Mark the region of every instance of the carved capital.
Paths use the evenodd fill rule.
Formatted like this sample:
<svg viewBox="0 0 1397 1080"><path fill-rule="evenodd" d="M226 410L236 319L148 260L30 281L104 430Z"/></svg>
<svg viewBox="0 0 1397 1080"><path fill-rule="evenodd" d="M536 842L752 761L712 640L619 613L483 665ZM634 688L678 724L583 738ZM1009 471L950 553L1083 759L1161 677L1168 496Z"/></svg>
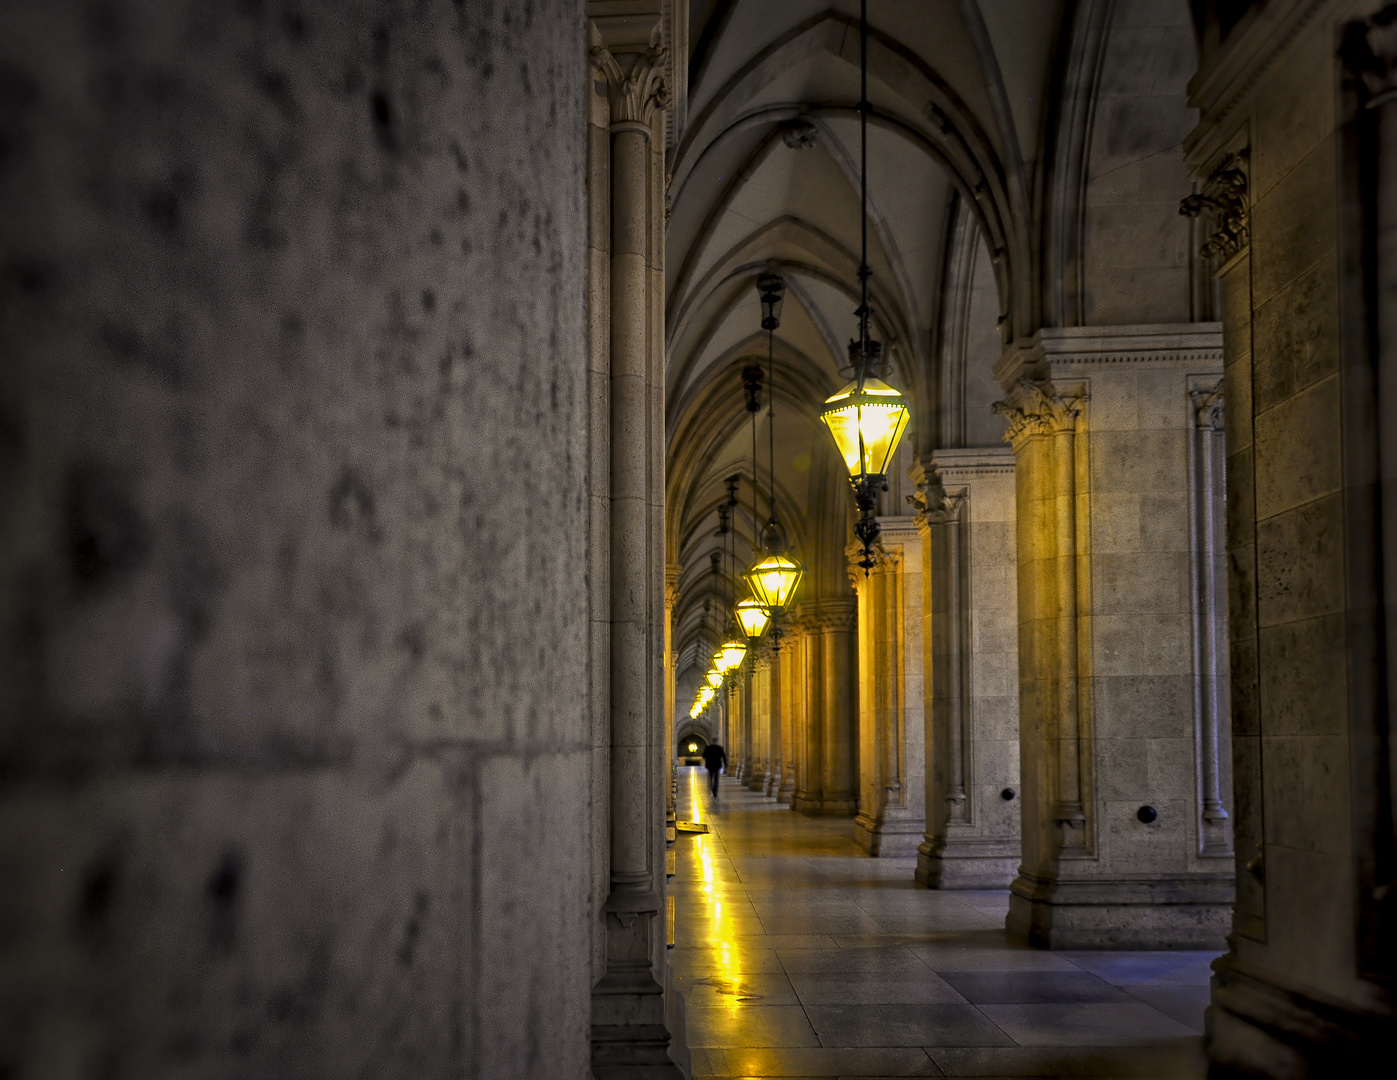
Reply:
<svg viewBox="0 0 1397 1080"><path fill-rule="evenodd" d="M909 472L909 476L918 490L906 498L907 503L915 508L914 523L921 530L957 520L966 501L965 491L951 493L945 488L939 471L929 471L918 461Z"/></svg>
<svg viewBox="0 0 1397 1080"><path fill-rule="evenodd" d="M1225 400L1223 390L1223 385L1220 380L1215 386L1189 390L1189 397L1194 413L1195 426L1199 429L1218 431L1223 429Z"/></svg>
<svg viewBox="0 0 1397 1080"><path fill-rule="evenodd" d="M667 611L671 611L676 605L680 596L679 584L682 568L674 564L667 564L665 571L665 606Z"/></svg>
<svg viewBox="0 0 1397 1080"><path fill-rule="evenodd" d="M1249 242L1248 223L1248 180L1242 155L1232 155L1219 166L1202 186L1202 190L1183 199L1180 204L1180 214L1190 217L1206 217L1212 231L1200 247L1200 256L1223 264L1247 248Z"/></svg>
<svg viewBox="0 0 1397 1080"><path fill-rule="evenodd" d="M608 87L612 124L639 124L648 128L657 110L664 111L669 105L669 91L666 79L667 51L662 45L653 45L643 53L621 55L633 61L625 68L614 54L603 45L594 45L590 51L590 59L593 66L603 77Z"/></svg>
<svg viewBox="0 0 1397 1080"><path fill-rule="evenodd" d="M1024 441L1037 435L1050 435L1065 431L1073 431L1081 415L1085 395L1066 397L1058 394L1050 384L1025 377L1020 382L1008 399L993 403L992 412L1007 418L1008 426L1003 438L1013 446L1016 452Z"/></svg>

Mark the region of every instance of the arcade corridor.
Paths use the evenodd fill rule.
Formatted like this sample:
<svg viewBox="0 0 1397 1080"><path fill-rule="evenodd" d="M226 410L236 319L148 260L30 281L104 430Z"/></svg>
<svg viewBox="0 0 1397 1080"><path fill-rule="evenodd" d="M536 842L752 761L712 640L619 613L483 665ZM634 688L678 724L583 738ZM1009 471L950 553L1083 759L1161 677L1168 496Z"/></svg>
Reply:
<svg viewBox="0 0 1397 1080"><path fill-rule="evenodd" d="M854 843L849 819L807 818L724 777L718 803L709 798L702 769L683 768L679 778L679 818L708 823L709 834L679 834L675 844L675 944L669 958L687 1007L686 1026L695 1080L723 1077L908 1076L1086 1076L1177 1077L1202 1075L1200 1043L1211 952L1050 952L1010 946L1003 931L1008 892L937 892L915 887L908 860L867 858Z"/></svg>

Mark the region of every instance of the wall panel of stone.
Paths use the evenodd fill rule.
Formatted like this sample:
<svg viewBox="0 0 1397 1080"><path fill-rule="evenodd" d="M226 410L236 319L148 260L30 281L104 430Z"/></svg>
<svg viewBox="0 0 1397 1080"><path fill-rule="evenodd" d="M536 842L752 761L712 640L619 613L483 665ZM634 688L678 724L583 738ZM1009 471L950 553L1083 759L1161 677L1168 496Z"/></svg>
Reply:
<svg viewBox="0 0 1397 1080"><path fill-rule="evenodd" d="M0 11L0 250L0 389L5 437L0 474L0 858L6 884L0 892L0 1073L18 1076L583 1075L588 1052L589 770L587 617L584 28L579 0L199 4L166 0L95 5L56 0Z"/></svg>

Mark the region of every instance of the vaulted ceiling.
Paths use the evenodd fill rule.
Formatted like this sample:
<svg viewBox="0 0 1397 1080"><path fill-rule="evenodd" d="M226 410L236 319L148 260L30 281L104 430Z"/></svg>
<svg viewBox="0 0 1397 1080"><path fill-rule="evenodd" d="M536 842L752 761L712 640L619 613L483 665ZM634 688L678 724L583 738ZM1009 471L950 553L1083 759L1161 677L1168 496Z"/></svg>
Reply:
<svg viewBox="0 0 1397 1080"><path fill-rule="evenodd" d="M849 595L843 555L852 509L843 470L815 416L820 402L842 384L847 342L855 335L861 219L859 204L859 3L853 0L690 0L688 94L676 117L671 148L667 248L668 561L681 567L681 601L673 623L682 698L708 662L702 603L727 590L708 622L731 601L731 586L713 582L708 554L723 543L715 534L728 476L742 477L736 520L737 562L746 565L768 506L766 418L757 419L759 497L752 513L752 426L743 404L740 370L767 351L755 285L759 274L779 273L787 287L781 327L775 334L776 509L811 572L805 598ZM914 402L914 420L883 512L904 513L905 473L913 455L936 447L997 442L1001 423L984 408L999 393L990 371L1003 343L1036 328L1046 319L1079 316L1071 274L1045 288L1045 220L1056 205L1043 192L1082 186L1086 150L1045 160L1065 128L1091 112L1072 88L1095 80L1106 24L1189 24L1182 0L869 0L868 244L875 326L896 383ZM959 355L984 358L953 369L942 359L952 337ZM1059 261L1080 261L1072 245Z"/></svg>

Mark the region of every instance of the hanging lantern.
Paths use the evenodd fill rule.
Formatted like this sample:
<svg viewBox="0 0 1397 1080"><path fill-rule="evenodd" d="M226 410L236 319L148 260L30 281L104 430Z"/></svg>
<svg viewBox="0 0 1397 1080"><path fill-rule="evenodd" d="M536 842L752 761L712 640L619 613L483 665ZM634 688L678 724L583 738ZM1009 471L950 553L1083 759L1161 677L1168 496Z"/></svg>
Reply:
<svg viewBox="0 0 1397 1080"><path fill-rule="evenodd" d="M856 379L827 399L819 416L832 435L852 480L856 482L863 476L886 476L894 454L910 418L910 410L904 395L876 377L866 377L861 387Z"/></svg>
<svg viewBox="0 0 1397 1080"><path fill-rule="evenodd" d="M723 665L722 669L725 673L734 669L741 664L747 651L746 643L734 637L723 644L720 651Z"/></svg>
<svg viewBox="0 0 1397 1080"><path fill-rule="evenodd" d="M716 668L710 668L705 677L708 686L716 689L721 683L724 677L724 673Z"/></svg>
<svg viewBox="0 0 1397 1080"><path fill-rule="evenodd" d="M755 597L750 597L736 604L735 613L737 621L750 641L754 641L762 636L770 620L770 615L763 603Z"/></svg>
<svg viewBox="0 0 1397 1080"><path fill-rule="evenodd" d="M785 611L803 575L803 567L784 553L774 552L768 554L752 566L744 575L755 597L772 617L776 617Z"/></svg>

